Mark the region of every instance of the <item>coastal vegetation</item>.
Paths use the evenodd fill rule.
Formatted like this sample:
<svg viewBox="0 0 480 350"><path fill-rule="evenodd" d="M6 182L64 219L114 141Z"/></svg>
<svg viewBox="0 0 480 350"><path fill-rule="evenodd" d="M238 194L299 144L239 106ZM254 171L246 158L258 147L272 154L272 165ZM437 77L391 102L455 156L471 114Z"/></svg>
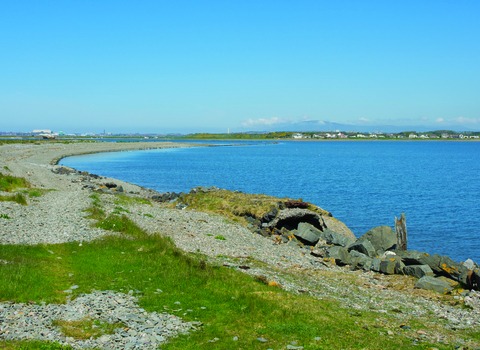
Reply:
<svg viewBox="0 0 480 350"><path fill-rule="evenodd" d="M305 349L398 349L414 347L418 349L450 349L452 344L434 344L417 336L425 329L449 337L470 339L473 344L480 343L480 332L445 329L440 319L435 326L427 325L421 320L413 318L405 325L389 314L402 311L394 310L380 313L369 310L352 310L332 298L317 299L307 294L294 294L284 291L278 282L261 275L253 277L210 261L200 254L188 254L176 247L172 240L160 234L148 234L122 213L109 212L102 194L93 194L87 211L95 226L111 231L112 235L89 242L73 242L60 244L22 245L0 245L0 301L31 303L63 303L68 299L96 290L112 290L139 296L141 307L148 311L167 312L178 316L187 321L195 321L203 324L199 330L179 337L162 346L162 349L252 349L281 348L301 346ZM94 320L86 319L80 322L58 323L64 334L74 337L98 337L113 331L119 324L106 324L96 325ZM53 349L68 348L49 343L22 341L1 341L1 349ZM259 196L254 215L260 215L267 210L274 199ZM204 195L203 200L211 209L222 208L224 202ZM237 193L231 199L224 193L223 201L241 202L244 197ZM128 201L119 197L125 209L130 210ZM235 213L244 213L246 209L238 204ZM255 198L250 198L243 205L247 206ZM295 278L302 278L300 270Z"/></svg>

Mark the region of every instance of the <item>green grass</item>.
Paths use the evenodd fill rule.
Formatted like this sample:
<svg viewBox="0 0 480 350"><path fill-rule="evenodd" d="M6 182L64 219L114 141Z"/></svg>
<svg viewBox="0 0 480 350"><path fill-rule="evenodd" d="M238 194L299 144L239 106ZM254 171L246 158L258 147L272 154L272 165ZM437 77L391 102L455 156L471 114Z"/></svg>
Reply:
<svg viewBox="0 0 480 350"><path fill-rule="evenodd" d="M188 208L206 212L211 212L219 214L241 224L246 225L248 222L247 217L251 217L256 219L260 219L266 214L273 210L279 208L279 202L284 202L287 200L260 194L250 194L219 189L217 190L202 192L192 192L181 196L179 200L186 204ZM328 216L330 214L326 211L309 203L309 209ZM177 205L174 202L172 206Z"/></svg>
<svg viewBox="0 0 480 350"><path fill-rule="evenodd" d="M22 205L26 205L28 204L26 198L23 194L19 193L17 193L13 195L0 195L0 201L10 201L15 202Z"/></svg>
<svg viewBox="0 0 480 350"><path fill-rule="evenodd" d="M26 179L0 173L0 191L7 192L12 192L18 189L27 188L31 187L29 183Z"/></svg>
<svg viewBox="0 0 480 350"><path fill-rule="evenodd" d="M327 299L318 300L307 295L294 295L283 290L265 278L256 278L225 267L208 264L202 255L187 254L178 249L169 238L159 235L148 235L124 215L105 215L98 195L94 195L92 209L100 227L114 231L115 235L108 236L91 242L28 246L0 245L0 258L10 263L0 265L0 301L61 303L66 301L67 295L64 291L74 284L80 287L73 291L73 297L81 293L88 293L94 290L137 291L141 306L148 311L167 312L175 314L188 321L199 321L204 324L199 330L172 340L169 344L162 345L162 349L285 349L287 345L295 342L307 349L427 349L434 346L439 349L451 349L451 345L423 343L413 347L412 339L418 337L416 331L427 328L421 321L413 320L408 324L412 329L405 331L401 330L399 322L388 314L380 314L366 310L353 312L335 301ZM0 349L33 349L32 344L40 346L56 346L47 343L29 342L0 342ZM442 329L445 335L462 335L480 345L480 332ZM73 330L81 333L92 325L92 319L73 326ZM258 342L259 336L268 339L267 343ZM61 347L45 347L45 349L56 349ZM395 334L387 337L389 330ZM217 337L216 343L208 342Z"/></svg>
<svg viewBox="0 0 480 350"><path fill-rule="evenodd" d="M5 219L11 219L11 217L7 214L2 213L1 215L0 213L0 218Z"/></svg>
<svg viewBox="0 0 480 350"><path fill-rule="evenodd" d="M94 339L98 338L103 335L110 334L114 334L116 329L119 328L125 327L125 325L121 323L116 323L114 324L86 317L80 320L73 321L57 320L52 323L61 329L61 331L65 336L74 338L84 340L92 338Z"/></svg>

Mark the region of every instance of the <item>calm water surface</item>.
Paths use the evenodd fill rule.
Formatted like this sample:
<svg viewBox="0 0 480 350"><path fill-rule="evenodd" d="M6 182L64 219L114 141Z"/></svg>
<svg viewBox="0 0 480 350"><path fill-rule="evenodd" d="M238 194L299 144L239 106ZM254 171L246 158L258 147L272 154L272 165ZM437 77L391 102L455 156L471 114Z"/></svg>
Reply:
<svg viewBox="0 0 480 350"><path fill-rule="evenodd" d="M237 143L242 146L157 150L111 153L72 157L62 160L62 164L101 175L118 178L163 192L187 191L196 186L212 186L251 193L262 193L282 197L301 198L330 211L336 217L347 224L358 237L373 227L381 225L393 226L394 217L406 212L409 237L409 248L434 253L446 254L459 261L471 258L480 263L479 229L480 225L480 142L407 142L380 141L364 142L330 142Z"/></svg>

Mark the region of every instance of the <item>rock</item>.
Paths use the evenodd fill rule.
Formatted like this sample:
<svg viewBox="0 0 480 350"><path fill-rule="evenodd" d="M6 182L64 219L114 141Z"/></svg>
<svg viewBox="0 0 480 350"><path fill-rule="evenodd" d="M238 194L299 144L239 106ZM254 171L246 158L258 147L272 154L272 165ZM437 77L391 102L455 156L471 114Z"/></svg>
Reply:
<svg viewBox="0 0 480 350"><path fill-rule="evenodd" d="M457 263L447 256L441 256L436 254L432 255L423 252L413 251L397 251L397 253L402 259L405 265L428 265L436 275L448 277L459 282L465 286L471 286L472 282L471 281L472 272L460 263Z"/></svg>
<svg viewBox="0 0 480 350"><path fill-rule="evenodd" d="M403 268L403 274L413 276L417 278L421 278L425 276L434 276L434 272L432 270L429 265L408 265Z"/></svg>
<svg viewBox="0 0 480 350"><path fill-rule="evenodd" d="M322 230L327 227L324 223L321 215L317 213L307 209L293 208L295 209L286 209L280 210L276 218L269 223L267 227L274 228L280 230L284 228L291 231L297 229L300 223L307 223L320 230Z"/></svg>
<svg viewBox="0 0 480 350"><path fill-rule="evenodd" d="M337 244L334 240L329 244L341 245L346 247L352 243L356 240L356 238L352 231L342 222L330 215L321 215L326 228L332 231L337 235L335 239L338 240L342 236L347 241L343 244L341 240ZM325 238L327 241L329 240Z"/></svg>
<svg viewBox="0 0 480 350"><path fill-rule="evenodd" d="M355 242L355 237L353 236L342 234L332 230L328 228L325 228L321 234L321 239L325 239L326 243L346 247L350 245Z"/></svg>
<svg viewBox="0 0 480 350"><path fill-rule="evenodd" d="M388 275L395 274L395 272L397 261L394 259L385 259L380 262L380 272Z"/></svg>
<svg viewBox="0 0 480 350"><path fill-rule="evenodd" d="M453 287L447 282L437 278L430 276L425 276L421 278L420 278L415 285L416 289L417 288L428 290L431 290L442 294L446 294L453 290Z"/></svg>
<svg viewBox="0 0 480 350"><path fill-rule="evenodd" d="M466 267L466 268L470 270L474 270L476 267L476 266L475 262L471 259L468 259L461 264Z"/></svg>
<svg viewBox="0 0 480 350"><path fill-rule="evenodd" d="M349 265L352 263L352 257L349 253L348 251L345 247L337 246L332 246L334 247L330 247L327 251L327 256L335 259L335 263L340 266Z"/></svg>
<svg viewBox="0 0 480 350"><path fill-rule="evenodd" d="M434 274L430 266L426 265L408 265L410 266L405 266L403 269L403 273L406 275L413 276L420 279L421 278L425 276L433 276Z"/></svg>
<svg viewBox="0 0 480 350"><path fill-rule="evenodd" d="M352 261L351 266L352 269L362 269L366 271L370 270L371 268L372 263L372 259L368 256L360 252L353 250L350 253Z"/></svg>
<svg viewBox="0 0 480 350"><path fill-rule="evenodd" d="M376 272L380 272L380 265L382 260L379 258L374 258L372 261L371 268L370 268L371 270Z"/></svg>
<svg viewBox="0 0 480 350"><path fill-rule="evenodd" d="M372 229L359 238L357 241L369 241L374 248L376 253L379 255L385 251L395 249L397 243L397 239L395 234L392 229L388 226L380 226Z"/></svg>
<svg viewBox="0 0 480 350"><path fill-rule="evenodd" d="M374 247L373 246L370 241L366 240L358 240L352 244L348 247L348 251L350 252L352 251L356 251L366 255L372 258L376 256L376 252Z"/></svg>
<svg viewBox="0 0 480 350"><path fill-rule="evenodd" d="M302 242L307 245L311 245L314 246L319 240L321 236L322 233L323 232L308 223L307 223L302 222L298 224L298 229L294 231L293 232L294 235Z"/></svg>

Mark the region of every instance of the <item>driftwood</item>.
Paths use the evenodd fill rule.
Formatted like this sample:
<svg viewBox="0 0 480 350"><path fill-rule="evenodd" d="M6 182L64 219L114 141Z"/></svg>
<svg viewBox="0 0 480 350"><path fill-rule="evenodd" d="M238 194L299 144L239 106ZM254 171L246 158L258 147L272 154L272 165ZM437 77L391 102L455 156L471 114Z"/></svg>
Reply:
<svg viewBox="0 0 480 350"><path fill-rule="evenodd" d="M402 213L399 219L395 216L395 230L397 238L397 249L400 250L406 251L407 249L407 233L406 222L406 218L404 213Z"/></svg>

